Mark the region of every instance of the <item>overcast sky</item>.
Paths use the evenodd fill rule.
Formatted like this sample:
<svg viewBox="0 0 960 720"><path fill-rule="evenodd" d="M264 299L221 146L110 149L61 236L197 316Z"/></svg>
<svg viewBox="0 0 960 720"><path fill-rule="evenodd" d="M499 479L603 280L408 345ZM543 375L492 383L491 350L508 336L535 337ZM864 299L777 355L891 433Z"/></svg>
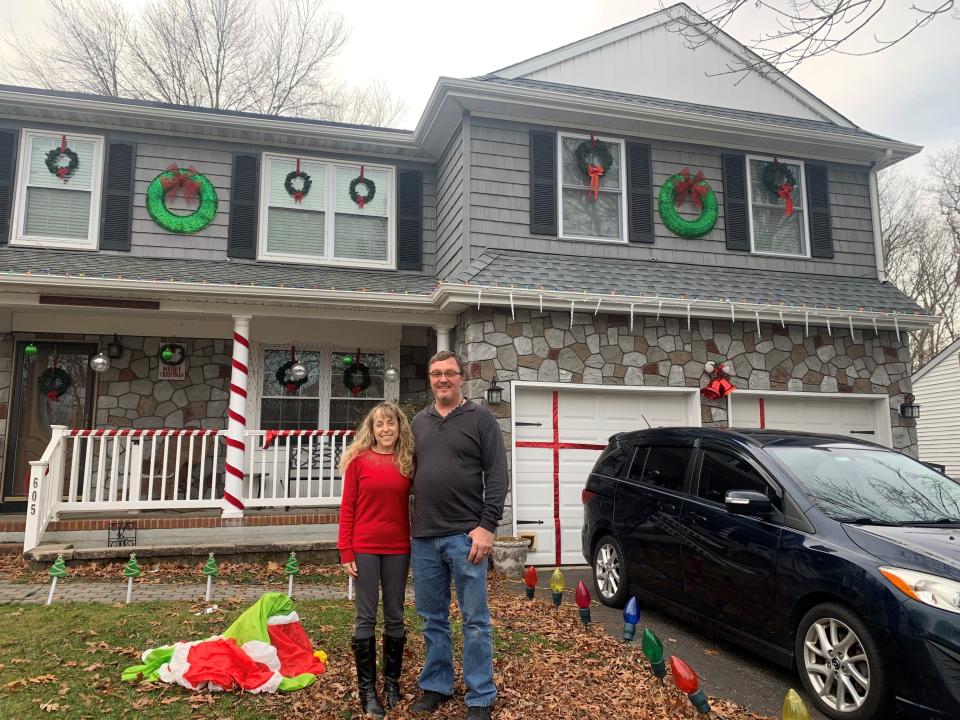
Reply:
<svg viewBox="0 0 960 720"><path fill-rule="evenodd" d="M396 124L413 128L438 77L469 77L485 73L656 11L662 4L657 0L486 0L471 3L434 0L413 0L408 2L324 0L329 9L342 14L351 30L351 40L334 67L339 78L360 83L369 78L381 78L406 102L406 110ZM924 156L960 139L960 96L957 75L960 70L960 19L941 17L900 45L878 55L855 57L836 54L807 63L794 73L794 79L857 124L869 131L927 147L921 157L903 164L908 171L922 172ZM45 3L36 1L0 10L0 17L12 23L17 34L41 32ZM773 25L748 3L737 23L728 27L728 33L745 43ZM889 37L910 18L909 1L895 0L884 25L876 27L879 35ZM124 0L135 8L144 0ZM643 72L643 68L624 68L624 72ZM701 6L713 5L715 0L706 0ZM687 3L696 8L699 0L691 0Z"/></svg>

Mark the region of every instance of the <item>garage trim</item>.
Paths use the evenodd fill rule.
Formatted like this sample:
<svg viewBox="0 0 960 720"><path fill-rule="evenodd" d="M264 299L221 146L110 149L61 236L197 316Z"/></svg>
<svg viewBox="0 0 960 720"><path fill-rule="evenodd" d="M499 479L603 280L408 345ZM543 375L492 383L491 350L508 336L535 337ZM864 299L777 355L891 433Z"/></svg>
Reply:
<svg viewBox="0 0 960 720"><path fill-rule="evenodd" d="M517 479L516 475L517 461L517 447L516 414L515 410L517 393L525 388L561 391L619 393L661 394L686 395L689 426L701 427L701 420L699 396L699 387L625 385L614 385L527 381L510 381L510 392L511 414L510 420L511 434L511 487L512 535L517 537Z"/></svg>
<svg viewBox="0 0 960 720"><path fill-rule="evenodd" d="M780 398L810 398L835 400L839 402L848 401L871 401L874 411L874 417L878 432L877 443L892 448L892 430L890 414L890 399L888 395L860 393L830 393L803 391L788 391L744 390L738 389L727 397L728 427L735 429L736 425L733 409L733 401L735 397L741 396Z"/></svg>

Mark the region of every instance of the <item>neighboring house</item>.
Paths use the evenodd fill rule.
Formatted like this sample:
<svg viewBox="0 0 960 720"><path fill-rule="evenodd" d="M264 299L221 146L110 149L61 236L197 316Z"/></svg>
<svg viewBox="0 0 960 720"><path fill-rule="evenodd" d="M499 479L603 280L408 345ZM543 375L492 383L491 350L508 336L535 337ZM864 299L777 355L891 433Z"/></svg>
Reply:
<svg viewBox="0 0 960 720"><path fill-rule="evenodd" d="M426 388L425 361L438 347L458 350L469 366L468 397L481 402L495 376L505 400L495 407L511 457L512 485L503 531L535 534L534 561L580 562L580 488L600 448L612 432L652 425L770 426L863 435L915 455L916 429L896 411L910 387L907 333L937 322L884 279L875 173L921 149L865 131L787 78L709 74L746 50L723 32L694 52L671 27L672 17L693 11L680 4L480 78L440 79L414 131L400 131L9 87L0 88L0 288L6 449L3 500L14 503L30 498L26 545L36 542L54 513L220 505L233 516L252 507L337 505L340 490L327 433L274 440L267 430L347 430L380 398L407 399ZM725 362L737 391L721 401L701 398L707 360ZM65 182L44 164L62 143L76 152L80 166ZM686 166L706 213L669 201ZM293 354L307 366L307 381L292 392L275 375ZM117 438L59 436L55 426L136 429ZM173 438L149 431L158 428L227 429L232 438ZM87 360L116 340L124 350L101 375L88 370ZM51 385L53 356L71 378L70 389L54 402L44 395ZM311 190L298 200L283 185L298 168L312 178ZM370 203L351 199L362 175L377 185ZM167 172L172 163L207 177L198 187ZM357 357L372 375L368 387L356 369ZM181 194L198 188L200 203Z"/></svg>
<svg viewBox="0 0 960 720"><path fill-rule="evenodd" d="M960 398L956 390L960 373L960 339L947 347L916 372L912 376L913 392L917 402L921 407L916 429L921 458L925 461L945 466L947 475L960 480Z"/></svg>

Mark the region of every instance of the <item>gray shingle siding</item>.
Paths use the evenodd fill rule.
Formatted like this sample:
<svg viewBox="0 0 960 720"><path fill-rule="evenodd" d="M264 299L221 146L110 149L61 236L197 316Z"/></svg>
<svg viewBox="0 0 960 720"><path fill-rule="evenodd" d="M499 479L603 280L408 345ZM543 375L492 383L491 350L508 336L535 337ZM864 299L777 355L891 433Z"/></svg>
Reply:
<svg viewBox="0 0 960 720"><path fill-rule="evenodd" d="M470 260L477 258L484 248L513 249L552 254L627 259L656 259L661 261L857 277L876 277L867 169L843 165L829 165L830 194L835 257L831 260L780 258L730 252L725 248L721 162L722 149L651 140L655 190L670 176L686 165L694 171L702 169L721 205L721 213L715 228L703 238L687 240L674 235L662 224L659 213L655 213L655 241L653 246L562 240L529 235L528 125L473 116L471 128L470 157L471 237Z"/></svg>
<svg viewBox="0 0 960 720"><path fill-rule="evenodd" d="M444 279L452 276L459 272L462 265L464 241L464 195L463 191L464 165L462 131L462 125L456 131L440 158L436 168L437 179L436 224L436 271L438 278Z"/></svg>

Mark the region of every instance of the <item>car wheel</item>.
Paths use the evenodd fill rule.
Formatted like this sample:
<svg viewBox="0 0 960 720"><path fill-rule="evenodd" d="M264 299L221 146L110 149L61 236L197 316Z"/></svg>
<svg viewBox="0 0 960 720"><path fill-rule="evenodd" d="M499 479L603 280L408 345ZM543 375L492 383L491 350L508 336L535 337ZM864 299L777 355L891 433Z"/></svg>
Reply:
<svg viewBox="0 0 960 720"><path fill-rule="evenodd" d="M623 549L618 540L613 535L606 535L596 544L593 555L592 564L594 586L601 603L611 607L623 607L626 603L629 590L629 585L625 570Z"/></svg>
<svg viewBox="0 0 960 720"><path fill-rule="evenodd" d="M796 663L800 678L808 694L821 712L836 720L878 720L889 716L890 687L879 644L859 617L848 608L836 603L827 603L814 607L804 615L798 626L795 638Z"/></svg>

